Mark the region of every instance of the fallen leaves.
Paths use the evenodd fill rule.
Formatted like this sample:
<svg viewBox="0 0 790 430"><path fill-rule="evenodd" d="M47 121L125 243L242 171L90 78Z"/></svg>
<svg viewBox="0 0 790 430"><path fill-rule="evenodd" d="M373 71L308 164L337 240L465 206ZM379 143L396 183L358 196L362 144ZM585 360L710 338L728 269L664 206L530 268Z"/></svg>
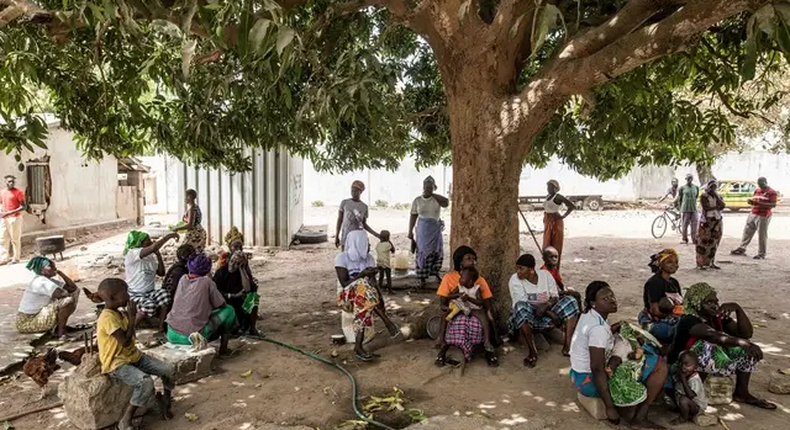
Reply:
<svg viewBox="0 0 790 430"><path fill-rule="evenodd" d="M191 422L197 421L200 418L195 414L189 413L185 413L184 415L187 420Z"/></svg>
<svg viewBox="0 0 790 430"><path fill-rule="evenodd" d="M246 378L251 376L253 372L253 370L251 369L245 372L240 374L239 376L243 378Z"/></svg>

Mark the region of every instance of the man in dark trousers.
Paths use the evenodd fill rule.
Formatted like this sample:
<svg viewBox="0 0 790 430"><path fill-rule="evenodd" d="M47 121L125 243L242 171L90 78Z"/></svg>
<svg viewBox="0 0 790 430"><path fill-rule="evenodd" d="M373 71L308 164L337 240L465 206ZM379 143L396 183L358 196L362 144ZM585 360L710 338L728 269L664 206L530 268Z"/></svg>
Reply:
<svg viewBox="0 0 790 430"><path fill-rule="evenodd" d="M693 174L686 174L686 184L680 187L676 201L676 206L680 211L682 215L682 243L689 244L688 235L689 226L691 230L691 242L696 245L697 241L697 229L698 225L697 202L699 194L699 187L693 184Z"/></svg>

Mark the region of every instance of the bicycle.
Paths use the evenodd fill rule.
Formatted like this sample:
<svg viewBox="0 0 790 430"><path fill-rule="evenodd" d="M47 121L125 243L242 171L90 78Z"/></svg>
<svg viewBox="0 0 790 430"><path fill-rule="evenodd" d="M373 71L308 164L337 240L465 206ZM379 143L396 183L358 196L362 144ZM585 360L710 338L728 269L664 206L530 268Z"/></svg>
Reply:
<svg viewBox="0 0 790 430"><path fill-rule="evenodd" d="M652 223L651 232L654 238L659 239L663 237L666 233L668 224L670 224L674 232L681 233L680 222L680 213L672 206L666 206L662 214L656 217Z"/></svg>

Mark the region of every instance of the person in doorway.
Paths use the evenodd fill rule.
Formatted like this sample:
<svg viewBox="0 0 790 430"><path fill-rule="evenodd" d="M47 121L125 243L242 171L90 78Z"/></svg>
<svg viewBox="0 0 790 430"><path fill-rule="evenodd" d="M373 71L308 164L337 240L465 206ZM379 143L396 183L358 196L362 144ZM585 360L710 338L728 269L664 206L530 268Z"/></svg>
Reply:
<svg viewBox="0 0 790 430"><path fill-rule="evenodd" d="M768 229L772 216L772 210L776 207L778 198L777 192L768 186L767 178L761 177L758 180L758 188L755 190L753 198L747 201L752 207L751 213L748 217L743 233L742 242L740 246L731 252L734 255L744 255L756 232L758 235L758 254L753 258L760 260L766 258Z"/></svg>
<svg viewBox="0 0 790 430"><path fill-rule="evenodd" d="M190 245L186 244L179 247L176 252L176 262L169 268L164 277L163 284L163 288L168 291L171 297L174 297L180 280L184 276L188 275L187 263L190 257L195 254L195 249Z"/></svg>
<svg viewBox="0 0 790 430"><path fill-rule="evenodd" d="M647 329L658 341L665 345L670 344L675 334L676 326L683 311L683 299L679 282L672 276L678 271L679 259L677 252L673 249L665 249L651 257L649 266L654 275L644 284L643 295L644 308L639 314L638 319L643 328Z"/></svg>
<svg viewBox="0 0 790 430"><path fill-rule="evenodd" d="M248 333L252 335L259 335L257 328L258 311L260 300L258 293L258 283L252 273L248 258L243 251L243 244L239 240L230 244L230 256L225 256L220 259L220 267L215 273L213 279L218 289L229 305L233 307L239 324L238 329L240 333Z"/></svg>
<svg viewBox="0 0 790 430"><path fill-rule="evenodd" d="M674 206L677 197L679 186L679 182L677 178L673 178L671 181L671 186L664 195L656 204L660 204L666 200L671 200Z"/></svg>
<svg viewBox="0 0 790 430"><path fill-rule="evenodd" d="M472 315L459 314L449 322L445 318L441 318L441 325L437 343L440 351L435 361L436 366L443 366L447 363L446 354L450 346L455 346L463 352L466 361L471 361L474 348L478 345L483 345L493 339L486 339L485 334L494 330L486 330L484 322ZM442 281L437 291L440 301L441 308L446 314L451 311L449 305L451 301L456 298L461 279L461 269L477 266L477 255L473 249L467 246L459 246L453 254L454 271L450 272L443 276ZM489 321L494 321L491 305L492 293L488 282L480 275L474 285L479 286L480 296L483 301L483 308L487 314ZM494 367L498 366L498 358L495 351L486 351L486 358L488 365Z"/></svg>
<svg viewBox="0 0 790 430"><path fill-rule="evenodd" d="M370 233L376 238L380 238L378 233L367 224L367 219L369 215L369 210L367 205L361 201L361 195L365 189L365 184L358 180L352 183L351 190L351 198L343 200L340 205L336 227L336 231L335 246L344 250L347 242L348 236L355 232Z"/></svg>
<svg viewBox="0 0 790 430"><path fill-rule="evenodd" d="M230 333L237 327L236 314L233 307L228 305L210 275L212 264L211 260L204 254L199 254L192 255L188 262L189 275L181 278L173 303L172 309L167 316L167 338L170 343L181 345L189 345L198 342L220 340L219 354L226 355L230 352L228 346Z"/></svg>
<svg viewBox="0 0 790 430"><path fill-rule="evenodd" d="M23 226L23 213L27 207L24 194L22 190L16 188L16 178L12 175L7 175L4 177L6 184L6 188L0 191L0 238L6 253L5 257L0 261L0 265L4 265L9 263L16 264L20 262L21 258L21 241Z"/></svg>
<svg viewBox="0 0 790 430"><path fill-rule="evenodd" d="M27 268L36 275L29 283L24 292L19 306L15 324L17 331L24 334L35 333L43 333L53 331L58 338L65 338L68 319L75 312L79 297L79 290L73 281L67 276L57 269L55 263L45 257L37 256L28 261ZM54 279L58 275L62 280Z"/></svg>
<svg viewBox="0 0 790 430"><path fill-rule="evenodd" d="M614 334L619 328L619 323L610 326L606 319L612 314L618 312L617 300L610 286L604 281L592 281L585 290L585 309L580 317L572 340L570 354L571 367L570 378L577 390L585 397L601 398L606 406L606 414L609 421L616 425L620 422L621 411L616 407L612 399L609 386L609 375L607 371L607 355L611 355L614 345ZM668 367L664 359L645 347L645 356L640 381L647 389L646 399L636 407L630 424L633 429L663 429L663 427L653 423L648 418L649 407L661 393L668 376Z"/></svg>
<svg viewBox="0 0 790 430"><path fill-rule="evenodd" d="M163 246L171 240L178 240L178 233L171 233L161 238L157 242L153 242L148 234L140 231L132 231L128 234L124 253L125 275L131 300L137 305L138 313L134 323L138 324L146 318L158 317L159 330L164 331L164 324L171 302L171 296L165 288L156 288L156 276L165 276L164 263L160 251Z"/></svg>
<svg viewBox="0 0 790 430"><path fill-rule="evenodd" d="M685 294L685 313L678 324L676 336L668 359L670 364L678 363L681 351L692 350L697 356L697 371L708 375L725 376L736 375L736 381L733 401L764 409L775 410L777 406L767 401L756 397L749 392L750 375L755 372L757 363L763 359L763 352L760 347L751 341L754 331L752 323L742 308L737 303L725 303L720 305L716 291L707 283L698 283L691 286Z"/></svg>
<svg viewBox="0 0 790 430"><path fill-rule="evenodd" d="M700 197L700 203L702 210L702 214L700 217L698 235L698 242L696 246L696 256L697 268L701 270L714 269L718 270L721 268L715 264L715 259L717 252L723 233L723 223L722 212L725 206L722 196L717 192L718 184L715 180L711 180L707 185L704 192Z"/></svg>
<svg viewBox="0 0 790 430"><path fill-rule="evenodd" d="M544 203L544 223L543 248L552 247L556 249L559 257L557 264L558 270L561 263L562 253L564 238L564 220L572 211L576 209L573 203L565 197L559 194L560 188L558 181L551 179L547 184L548 195ZM560 213L562 204L567 208L564 214Z"/></svg>
<svg viewBox="0 0 790 430"><path fill-rule="evenodd" d="M676 201L676 205L682 213L682 244L689 244L688 230L691 229L691 240L693 244L697 245L697 202L699 194L699 187L693 184L693 174L687 174L685 178L686 184L679 189Z"/></svg>
<svg viewBox="0 0 790 430"><path fill-rule="evenodd" d="M98 294L105 303L105 307L100 314L96 326L98 348L102 374L108 375L115 380L132 388L132 395L129 405L117 426L118 430L131 430L135 428L131 422L139 409L144 410L152 406L157 406L163 419L169 419L173 417L171 410L172 391L175 387L174 378L175 370L172 366L141 352L137 346L134 320L137 314L135 303L130 300L126 283L122 279L109 278L102 281L98 288ZM160 377L164 390L161 396L156 393L152 376ZM125 312L121 312L120 308L125 308Z"/></svg>
<svg viewBox="0 0 790 430"><path fill-rule="evenodd" d="M187 189L185 198L186 208L185 213L180 224L173 228L173 232L185 232L183 239L183 244L191 245L197 253L202 253L205 247L207 239L207 234L205 230L202 226L202 212L200 208L196 203L197 193L194 189Z"/></svg>
<svg viewBox="0 0 790 430"><path fill-rule="evenodd" d="M449 207L449 199L436 193L437 186L433 177L429 176L423 182L423 194L414 199L412 206L409 227L408 238L416 241L417 250L416 261L417 275L420 281L420 289L425 287L427 278L434 276L441 282L440 271L443 265L444 252L442 232L444 228L444 224L441 219L441 209ZM414 233L415 225L417 232L416 239Z"/></svg>
<svg viewBox="0 0 790 430"><path fill-rule="evenodd" d="M533 336L534 332L544 332L554 328L564 328L565 340L562 351L563 355L568 356L572 336L574 332L580 311L577 301L571 296L560 296L558 286L550 273L544 270L536 270L536 260L531 254L523 254L516 263L516 273L510 278L509 289L512 300L512 311L509 323L511 333L520 333L525 339L529 353L523 362L526 367L536 367L538 355Z"/></svg>
<svg viewBox="0 0 790 430"><path fill-rule="evenodd" d="M353 328L355 339L354 355L356 359L365 362L371 362L377 356L364 349L365 332L373 325L373 314L377 315L384 323L392 337L396 337L400 332L398 328L389 318L386 313L384 300L375 279L379 271L369 251L369 245L366 234L362 230L361 234L353 234L349 236L344 249L335 259L335 268L338 281L338 305L346 312L353 314Z"/></svg>

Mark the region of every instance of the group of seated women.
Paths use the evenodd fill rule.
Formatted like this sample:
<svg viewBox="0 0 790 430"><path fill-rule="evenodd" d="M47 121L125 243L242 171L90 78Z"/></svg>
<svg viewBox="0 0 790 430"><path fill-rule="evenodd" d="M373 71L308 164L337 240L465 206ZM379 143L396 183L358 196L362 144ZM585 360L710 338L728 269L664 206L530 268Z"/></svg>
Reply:
<svg viewBox="0 0 790 430"><path fill-rule="evenodd" d="M252 274L241 240L234 241L220 257L217 269L212 277L212 261L206 254L199 252L190 244L181 245L176 252L177 261L165 272L163 259L160 250L168 241L179 238L176 232L167 235L155 242L145 232L133 231L128 234L125 252L126 281L129 286L130 299L137 304L138 313L136 323L153 318L170 343L186 345L220 339L220 354L227 354L229 335L242 333L259 334L256 327L259 299L256 281ZM156 286L156 275L165 276L161 289Z"/></svg>

